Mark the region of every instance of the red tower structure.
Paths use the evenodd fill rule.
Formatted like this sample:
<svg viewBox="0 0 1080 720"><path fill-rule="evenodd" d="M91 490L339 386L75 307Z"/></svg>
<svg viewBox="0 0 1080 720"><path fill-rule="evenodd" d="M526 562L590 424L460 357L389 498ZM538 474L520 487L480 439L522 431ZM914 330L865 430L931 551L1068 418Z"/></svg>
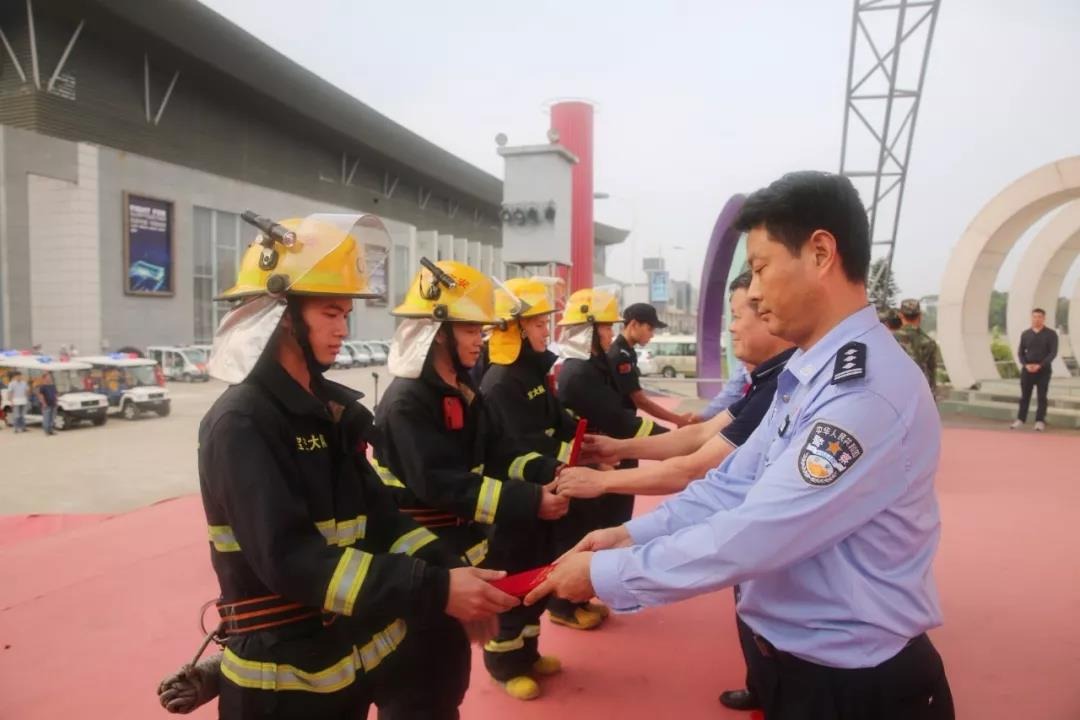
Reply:
<svg viewBox="0 0 1080 720"><path fill-rule="evenodd" d="M593 286L594 229L593 194L593 105L583 101L562 101L551 106L551 128L559 133L559 143L576 155L579 161L572 169L571 248L570 292Z"/></svg>

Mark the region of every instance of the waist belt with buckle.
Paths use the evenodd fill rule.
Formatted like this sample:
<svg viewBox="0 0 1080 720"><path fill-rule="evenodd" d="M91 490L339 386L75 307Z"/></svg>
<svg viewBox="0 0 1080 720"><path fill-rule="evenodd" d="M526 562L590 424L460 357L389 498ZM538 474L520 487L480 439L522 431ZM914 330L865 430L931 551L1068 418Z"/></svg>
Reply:
<svg viewBox="0 0 1080 720"><path fill-rule="evenodd" d="M221 622L221 630L224 635L231 636L287 625L327 615L322 624L327 625L334 620L334 616L319 609L293 602L289 602L279 595L271 595L228 603L218 603L217 607Z"/></svg>
<svg viewBox="0 0 1080 720"><path fill-rule="evenodd" d="M401 508L401 512L408 515L419 524L427 528L435 528L456 527L469 524L472 521L463 519L453 514L429 508L419 507Z"/></svg>
<svg viewBox="0 0 1080 720"><path fill-rule="evenodd" d="M753 632L753 639L758 649L763 656L774 659L792 659L812 665L818 664L803 660L792 654L778 649L765 638ZM903 649L908 647L925 636L925 633L913 638L909 639L905 644Z"/></svg>

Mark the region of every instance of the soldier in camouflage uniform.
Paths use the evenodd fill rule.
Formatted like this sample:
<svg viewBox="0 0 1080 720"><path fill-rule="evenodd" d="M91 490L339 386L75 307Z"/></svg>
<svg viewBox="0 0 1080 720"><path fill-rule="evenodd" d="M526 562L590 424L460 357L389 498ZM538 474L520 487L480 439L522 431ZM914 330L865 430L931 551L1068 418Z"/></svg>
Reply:
<svg viewBox="0 0 1080 720"><path fill-rule="evenodd" d="M915 362L923 372L932 392L936 396L936 375L938 348L937 343L920 327L921 321L921 309L918 299L904 299L900 307L900 318L902 322L902 327L894 332L894 336L906 352Z"/></svg>

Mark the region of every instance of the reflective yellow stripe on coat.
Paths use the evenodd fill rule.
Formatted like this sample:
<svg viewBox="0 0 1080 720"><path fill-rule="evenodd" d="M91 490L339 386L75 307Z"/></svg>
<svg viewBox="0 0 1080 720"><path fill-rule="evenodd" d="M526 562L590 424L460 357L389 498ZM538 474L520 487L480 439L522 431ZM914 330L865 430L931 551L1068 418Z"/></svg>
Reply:
<svg viewBox="0 0 1080 720"><path fill-rule="evenodd" d="M655 426L654 421L650 419L642 418L638 429L635 434L635 438L650 436Z"/></svg>
<svg viewBox="0 0 1080 720"><path fill-rule="evenodd" d="M352 652L330 667L319 671L306 671L287 664L251 661L238 656L232 649L226 648L222 657L221 672L232 683L245 688L273 691L303 691L323 694L336 692L352 684L360 671L370 672L398 647L406 635L407 627L403 620L397 619L383 630L374 634L369 642L358 648L354 646Z"/></svg>
<svg viewBox="0 0 1080 720"><path fill-rule="evenodd" d="M236 539L231 526L227 525L210 525L208 528L208 537L214 548L219 552L239 552L241 548Z"/></svg>
<svg viewBox="0 0 1080 720"><path fill-rule="evenodd" d="M372 461L373 467L384 485L390 487L405 488L406 486L398 479L394 473L387 468L376 461Z"/></svg>
<svg viewBox="0 0 1080 720"><path fill-rule="evenodd" d="M400 553L408 555L412 555L430 543L438 539L438 536L433 533L429 530L423 527L419 527L406 533L397 539L389 548L389 553Z"/></svg>
<svg viewBox="0 0 1080 720"><path fill-rule="evenodd" d="M498 480L484 476L479 493L474 518L477 523L490 524L495 523L496 512L503 483Z"/></svg>
<svg viewBox="0 0 1080 720"><path fill-rule="evenodd" d="M537 458L542 457L540 453L534 452L530 452L514 459L510 465L508 475L511 480L525 480L524 470L528 463Z"/></svg>
<svg viewBox="0 0 1080 720"><path fill-rule="evenodd" d="M345 615L351 615L356 600L373 558L371 554L351 548L346 548L343 552L327 588L324 604L324 608L329 611Z"/></svg>
<svg viewBox="0 0 1080 720"><path fill-rule="evenodd" d="M315 524L320 533L324 536L328 545L336 545L340 547L347 547L359 540L364 539L366 532L367 519L366 515L359 515L355 518L341 521L337 521L333 519L316 522Z"/></svg>

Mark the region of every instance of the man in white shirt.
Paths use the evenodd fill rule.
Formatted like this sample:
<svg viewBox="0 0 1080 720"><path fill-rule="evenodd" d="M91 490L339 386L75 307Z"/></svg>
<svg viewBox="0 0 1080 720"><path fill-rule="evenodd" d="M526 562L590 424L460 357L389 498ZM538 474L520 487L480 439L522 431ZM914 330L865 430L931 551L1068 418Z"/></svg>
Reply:
<svg viewBox="0 0 1080 720"><path fill-rule="evenodd" d="M10 383L8 388L10 393L13 410L15 433L26 432L26 414L29 401L29 387L19 371L17 371L12 374Z"/></svg>

